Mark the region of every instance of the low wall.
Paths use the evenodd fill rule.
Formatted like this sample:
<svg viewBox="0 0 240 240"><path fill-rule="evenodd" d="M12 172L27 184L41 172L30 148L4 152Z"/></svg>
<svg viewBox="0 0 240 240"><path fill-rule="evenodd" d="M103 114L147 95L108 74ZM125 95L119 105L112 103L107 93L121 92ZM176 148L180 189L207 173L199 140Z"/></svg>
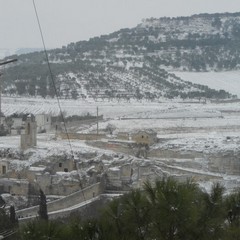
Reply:
<svg viewBox="0 0 240 240"><path fill-rule="evenodd" d="M98 140L106 137L106 135L104 134L90 134L74 133L68 133L68 135L65 133L59 133L61 134L57 135L63 139L67 139L67 138L71 139L86 140Z"/></svg>
<svg viewBox="0 0 240 240"><path fill-rule="evenodd" d="M48 213L49 213L63 209L69 208L75 205L82 203L100 195L104 190L102 183L97 183L82 190L69 195L69 196L60 199L55 201L49 202L47 205ZM16 211L16 213L19 218L19 219L29 217L34 217L38 216L39 206L35 206L29 208Z"/></svg>
<svg viewBox="0 0 240 240"><path fill-rule="evenodd" d="M58 211L52 212L48 214L49 219L56 219L60 218L62 219L66 218L70 216L79 216L83 219L88 219L97 218L101 212L102 208L106 205L106 203L110 201L114 198L118 197L122 195L123 194L120 193L116 194L102 194L94 198L84 202L81 204L76 205L70 208L68 208ZM26 223L34 219L32 218L34 217L28 217L20 219L19 223L22 224Z"/></svg>
<svg viewBox="0 0 240 240"><path fill-rule="evenodd" d="M94 142L88 142L86 143L90 146L97 147L103 149L111 150L116 152L123 153L131 155L135 155L134 149L131 149L128 145L127 143L122 143L115 141L116 142L112 141L104 142L100 141L96 141Z"/></svg>

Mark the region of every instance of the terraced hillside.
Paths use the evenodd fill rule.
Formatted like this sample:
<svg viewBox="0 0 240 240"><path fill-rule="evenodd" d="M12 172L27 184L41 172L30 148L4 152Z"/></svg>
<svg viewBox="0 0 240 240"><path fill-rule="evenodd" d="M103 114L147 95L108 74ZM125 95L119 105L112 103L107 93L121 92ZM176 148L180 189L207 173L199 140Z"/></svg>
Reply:
<svg viewBox="0 0 240 240"><path fill-rule="evenodd" d="M70 44L61 48L48 51L48 57L50 61L56 84L57 94L64 98L117 98L155 99L161 97L173 98L178 96L183 97L198 98L202 97L213 98L227 98L232 96L224 91L216 91L203 86L187 82L175 76L171 71L218 71L239 69L240 63L240 52L239 48L240 32L240 13L225 13L223 14L202 14L189 17L147 19L134 28L130 29L122 29L111 34L93 38L88 41L82 41ZM37 52L18 56L18 64L5 69L4 80L4 93L12 95L49 96L53 97L56 93L51 81L44 53Z"/></svg>

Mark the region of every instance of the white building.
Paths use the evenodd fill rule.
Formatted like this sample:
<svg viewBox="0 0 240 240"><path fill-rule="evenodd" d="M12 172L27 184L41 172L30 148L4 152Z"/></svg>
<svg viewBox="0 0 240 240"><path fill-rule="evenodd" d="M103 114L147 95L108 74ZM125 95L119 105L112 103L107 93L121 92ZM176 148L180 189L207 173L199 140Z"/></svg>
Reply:
<svg viewBox="0 0 240 240"><path fill-rule="evenodd" d="M37 114L36 116L35 114L35 119L37 123L37 132L39 133L45 131L50 131L51 127L51 116L48 114Z"/></svg>

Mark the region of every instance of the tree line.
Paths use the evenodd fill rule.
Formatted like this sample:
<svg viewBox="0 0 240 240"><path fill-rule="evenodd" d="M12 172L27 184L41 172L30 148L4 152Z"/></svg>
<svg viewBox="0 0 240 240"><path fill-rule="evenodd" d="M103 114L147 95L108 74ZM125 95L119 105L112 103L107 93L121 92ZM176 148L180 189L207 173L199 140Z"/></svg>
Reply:
<svg viewBox="0 0 240 240"><path fill-rule="evenodd" d="M163 240L219 240L240 239L240 190L224 196L224 187L217 183L213 185L210 192L206 192L200 189L193 181L179 182L171 178L157 180L155 184L145 183L143 190L133 190L129 193L120 197L114 199L104 207L104 209L100 212L99 217L85 220L75 214L75 215L66 219L61 219L54 221L48 219L46 205L46 200L43 193L40 194L40 205L39 218L18 227L17 234L13 239L31 240L46 239L96 240L152 240L156 239Z"/></svg>

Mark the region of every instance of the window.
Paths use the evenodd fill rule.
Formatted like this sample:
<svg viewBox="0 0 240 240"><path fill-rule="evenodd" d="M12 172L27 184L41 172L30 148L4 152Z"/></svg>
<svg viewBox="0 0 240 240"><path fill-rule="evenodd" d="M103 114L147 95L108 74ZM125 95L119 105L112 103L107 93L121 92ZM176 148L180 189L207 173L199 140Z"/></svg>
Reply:
<svg viewBox="0 0 240 240"><path fill-rule="evenodd" d="M59 163L59 167L62 167L62 163Z"/></svg>
<svg viewBox="0 0 240 240"><path fill-rule="evenodd" d="M2 166L2 174L6 174L6 166Z"/></svg>
<svg viewBox="0 0 240 240"><path fill-rule="evenodd" d="M30 123L28 123L27 128L27 135L30 135Z"/></svg>

